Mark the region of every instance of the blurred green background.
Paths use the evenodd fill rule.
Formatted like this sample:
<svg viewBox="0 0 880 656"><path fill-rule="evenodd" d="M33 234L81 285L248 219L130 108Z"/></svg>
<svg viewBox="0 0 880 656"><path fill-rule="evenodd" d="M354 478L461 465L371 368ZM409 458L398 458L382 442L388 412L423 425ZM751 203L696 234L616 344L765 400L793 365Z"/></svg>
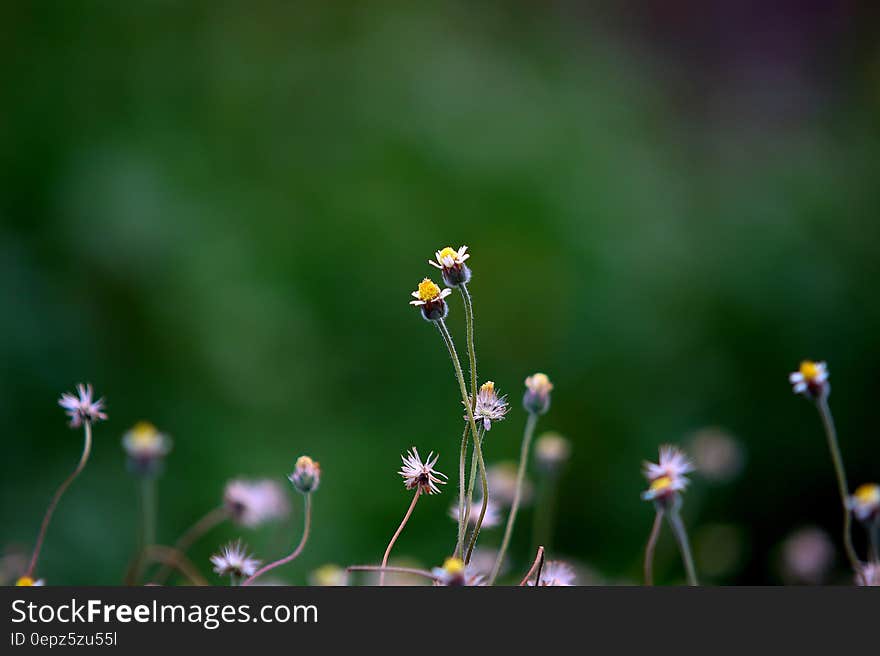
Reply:
<svg viewBox="0 0 880 656"><path fill-rule="evenodd" d="M839 547L840 505L819 419L809 403L793 395L786 378L802 357L828 359L844 455L852 485L880 477L876 427L880 176L880 59L877 12L865 3L534 3L288 2L136 3L5 2L0 10L2 89L0 120L0 419L3 440L0 547L29 551L51 492L76 463L82 436L66 427L57 395L86 380L107 398L110 421L96 426L93 459L58 507L37 572L51 584L119 584L138 539L138 491L124 464L120 435L137 420L148 419L175 439L160 486L159 540L168 543L219 500L225 480L238 475L284 478L302 452L320 460L325 476L315 497L314 537L303 556L276 577L300 585L318 565L378 562L410 499L397 474L399 455L412 445L442 454L438 466L454 479L442 497L423 499L394 553L438 565L454 543L455 525L446 515L453 497L461 421L458 391L439 334L406 303L437 248L469 245L480 373L512 396L513 411L487 438L490 462L517 457L524 415L519 403L526 374L545 370L556 384L551 411L540 423L571 438L574 453L562 479L552 555L586 564L604 581L637 581L653 509L641 500L640 464L663 442L686 444L693 431L717 425L737 438L745 454L743 472L723 485L696 475L684 509L695 542L713 539L735 555L703 577L714 583L779 583L779 544L804 524L824 528ZM250 532L226 525L203 539L190 555L203 572L220 542L241 535L262 559L276 558L299 537L302 502L291 489L291 523ZM511 555L517 572L531 559L531 508L520 517ZM667 532L661 540L657 569L661 583L682 580L674 545ZM463 351L463 313L458 296L451 297L449 323ZM839 548L833 581L847 578Z"/></svg>

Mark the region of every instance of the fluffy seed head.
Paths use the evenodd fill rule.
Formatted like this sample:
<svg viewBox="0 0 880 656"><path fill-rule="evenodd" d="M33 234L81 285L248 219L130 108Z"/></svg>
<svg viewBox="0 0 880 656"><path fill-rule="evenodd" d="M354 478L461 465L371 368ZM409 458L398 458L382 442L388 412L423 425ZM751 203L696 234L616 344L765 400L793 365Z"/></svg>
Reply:
<svg viewBox="0 0 880 656"><path fill-rule="evenodd" d="M481 386L477 395L474 412L474 418L477 423L482 422L485 430L491 430L491 421L498 421L503 420L509 409L506 399L506 395L499 397L498 393L496 392L494 382L488 381Z"/></svg>
<svg viewBox="0 0 880 656"><path fill-rule="evenodd" d="M403 465L399 473L403 478L406 489L410 490L417 489L422 493L429 494L437 494L441 492L439 485L446 484L446 475L433 469L439 457L432 452L423 464L416 448L412 447L406 455L401 456Z"/></svg>
<svg viewBox="0 0 880 656"><path fill-rule="evenodd" d="M61 395L58 403L65 411L69 418L69 424L71 428L79 428L85 420L91 423L108 419L104 411L105 400L101 398L93 401L93 389L91 384L77 384L76 389L76 395L66 392Z"/></svg>
<svg viewBox="0 0 880 656"><path fill-rule="evenodd" d="M210 560L214 567L214 571L221 576L232 576L236 578L250 577L259 569L260 562L247 554L247 548L242 543L240 539L229 543L221 548L220 553L211 556Z"/></svg>
<svg viewBox="0 0 880 656"><path fill-rule="evenodd" d="M253 481L236 479L228 482L224 490L224 507L232 520L237 524L250 528L256 527L266 522L285 517L289 511L289 504L283 488L274 481L267 479Z"/></svg>

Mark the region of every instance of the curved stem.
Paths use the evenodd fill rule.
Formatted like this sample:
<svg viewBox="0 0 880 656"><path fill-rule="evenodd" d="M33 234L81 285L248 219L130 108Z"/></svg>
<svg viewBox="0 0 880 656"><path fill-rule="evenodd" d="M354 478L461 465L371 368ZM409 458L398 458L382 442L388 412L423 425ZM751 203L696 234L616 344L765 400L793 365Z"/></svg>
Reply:
<svg viewBox="0 0 880 656"><path fill-rule="evenodd" d="M470 562L487 510L489 497L488 484L486 469L482 453L482 442L485 434L483 432L475 442L475 452L480 471L482 491L482 497L481 510L475 526L472 532L465 560L466 564ZM470 508L470 496L467 504Z"/></svg>
<svg viewBox="0 0 880 656"><path fill-rule="evenodd" d="M192 584L196 586L207 586L208 582L201 576L197 569L183 553L174 548L161 545L147 545L144 549L144 558L147 564L154 561L161 562L170 568L176 568L189 579ZM154 581L151 585L161 585Z"/></svg>
<svg viewBox="0 0 880 656"><path fill-rule="evenodd" d="M306 493L304 503L305 508L304 515L304 528L302 537L298 545L290 555L268 564L258 570L241 584L243 586L248 586L256 579L260 576L269 571L292 561L298 557L304 548L309 536L311 520L311 493Z"/></svg>
<svg viewBox="0 0 880 656"><path fill-rule="evenodd" d="M647 542L645 551L644 568L644 584L647 586L653 586L653 563L655 550L661 528L664 511L658 507L656 513L652 529Z"/></svg>
<svg viewBox="0 0 880 656"><path fill-rule="evenodd" d="M388 572L410 574L422 576L436 581L437 577L432 573L428 571L414 568L391 566L356 565L345 568L347 572L356 571L379 571L383 573Z"/></svg>
<svg viewBox="0 0 880 656"><path fill-rule="evenodd" d="M845 551L852 567L857 574L860 570L860 562L853 546L851 525L852 521L851 513L847 502L849 490L835 425L831 411L827 401L827 396L822 396L816 403L823 424L837 479L840 497L844 515L843 536Z"/></svg>
<svg viewBox="0 0 880 656"><path fill-rule="evenodd" d="M536 557L529 570L519 584L520 587L525 586L533 574L536 574L535 586L538 587L540 580L540 576L544 563L544 555L545 551L543 546L538 546Z"/></svg>
<svg viewBox="0 0 880 656"><path fill-rule="evenodd" d="M688 584L690 586L698 586L696 573L685 527L678 510L674 508L670 510L667 518L672 529L679 547L686 572Z"/></svg>
<svg viewBox="0 0 880 656"><path fill-rule="evenodd" d="M35 569L50 521L61 498L67 489L83 470L88 460L90 454L92 439L91 422L87 420L83 422L84 434L83 450L77 466L58 488L52 498L44 516L31 559L26 573L27 577L32 577Z"/></svg>
<svg viewBox="0 0 880 656"><path fill-rule="evenodd" d="M174 545L174 549L185 554L197 539L228 518L228 512L224 506L220 506L211 510L199 519L178 538ZM164 563L163 566L157 574L155 579L159 584L163 584L166 580L171 571L171 567Z"/></svg>
<svg viewBox="0 0 880 656"><path fill-rule="evenodd" d="M525 427L521 446L520 459L517 475L515 492L507 522L504 535L489 581L489 585L494 584L499 572L510 541L521 499L523 483L532 439L539 415L530 412Z"/></svg>
<svg viewBox="0 0 880 656"><path fill-rule="evenodd" d="M421 488L417 487L411 503L401 523L392 537L384 553L381 567L385 568L393 546L410 518L418 500L421 492ZM385 573L383 570L380 576L379 586L384 586Z"/></svg>
<svg viewBox="0 0 880 656"><path fill-rule="evenodd" d="M469 399L460 362L450 333L443 319L440 319L435 322L447 347L451 359L454 367L456 377L458 382L463 403L465 407L469 426L471 430L471 434L476 438L478 434L473 414L471 399ZM463 551L463 542L465 534L465 527L462 523L464 519L464 513L460 510L459 514L461 542L461 546ZM460 473L461 479L460 486L464 485L464 465L462 459L460 463ZM462 453L466 456L467 446L467 438L465 437L463 441Z"/></svg>
<svg viewBox="0 0 880 656"><path fill-rule="evenodd" d="M465 510L465 471L468 441L470 426L466 421L464 427L461 442L461 449L459 467L459 501L458 534L455 551L460 557L463 555L463 546L465 538L467 520Z"/></svg>

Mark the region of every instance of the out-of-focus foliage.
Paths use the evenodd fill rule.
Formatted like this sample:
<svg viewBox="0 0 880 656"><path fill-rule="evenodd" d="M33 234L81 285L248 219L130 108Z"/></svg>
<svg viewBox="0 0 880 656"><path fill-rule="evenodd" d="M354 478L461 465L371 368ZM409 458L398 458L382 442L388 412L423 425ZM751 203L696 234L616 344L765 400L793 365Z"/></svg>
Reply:
<svg viewBox="0 0 880 656"><path fill-rule="evenodd" d="M686 522L726 548L713 562L719 582L774 583L773 550L790 531L807 523L826 527L839 547L840 505L818 418L808 402L793 396L785 378L803 356L829 361L835 409L852 484L880 478L880 450L874 420L880 328L878 49L852 7L823 33L821 19L796 15L772 39L801 38L811 48L750 51L751 25L713 24L694 47L671 51L670 16L595 12L542 3L512 3L504 12L461 2L421 9L412 3L21 3L0 8L3 108L0 118L0 417L3 449L0 507L1 544L31 546L51 492L77 461L81 437L67 428L55 398L82 379L107 396L110 421L96 427L94 459L59 506L37 573L51 584L119 583L135 546L138 522L137 487L125 470L120 436L138 420L148 419L175 439L160 486L159 540L167 543L219 501L224 481L234 475L284 477L302 452L322 462L323 480L314 500L313 539L301 560L278 573L296 584L321 563L377 562L410 499L395 470L408 447L441 452L438 467L453 479L443 496L423 499L395 551L437 565L454 545L455 524L446 516L455 488L462 405L440 337L407 303L436 248L470 246L480 373L513 399L514 409L486 438L490 462L517 457L524 415L518 404L526 374L545 370L556 383L551 411L540 423L571 438L574 452L562 480L554 553L587 563L610 580L637 580L652 508L640 500L640 461L710 425L733 433L746 450L742 472L731 482L695 479L684 506ZM295 513L289 526L243 533L227 525L208 535L191 553L200 568L220 542L241 535L264 561L281 554L298 539L301 505L291 489ZM518 569L530 559L531 512L522 513L511 556ZM680 580L674 545L666 533L658 555L658 579ZM449 324L464 351L463 313L459 297L451 297Z"/></svg>

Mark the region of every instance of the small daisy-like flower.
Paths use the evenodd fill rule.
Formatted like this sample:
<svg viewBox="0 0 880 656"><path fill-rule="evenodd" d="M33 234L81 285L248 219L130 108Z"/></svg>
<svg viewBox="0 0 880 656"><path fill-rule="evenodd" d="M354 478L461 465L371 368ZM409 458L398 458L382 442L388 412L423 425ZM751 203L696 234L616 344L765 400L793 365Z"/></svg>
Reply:
<svg viewBox="0 0 880 656"><path fill-rule="evenodd" d="M406 489L411 490L418 488L422 493L431 494L437 494L441 492L437 484L446 484L447 475L433 469L440 455L434 455L432 451L425 462L423 463L416 448L412 447L405 456L401 456L403 465L399 473L403 478Z"/></svg>
<svg viewBox="0 0 880 656"><path fill-rule="evenodd" d="M876 564L864 564L856 576L856 584L859 586L866 586L875 587L880 586L880 565Z"/></svg>
<svg viewBox="0 0 880 656"><path fill-rule="evenodd" d="M535 443L535 456L537 464L546 472L553 472L557 470L569 459L571 451L571 446L569 441L558 433L543 433Z"/></svg>
<svg viewBox="0 0 880 656"><path fill-rule="evenodd" d="M659 463L644 462L643 473L650 483L648 490L642 493L642 499L647 500L662 500L673 496L678 492L685 490L689 482L685 475L694 469L693 465L682 450L670 445L660 446L659 455Z"/></svg>
<svg viewBox="0 0 880 656"><path fill-rule="evenodd" d="M817 362L806 360L801 362L798 371L794 372L789 375L789 382L792 384L794 393L803 395L813 399L818 399L826 397L830 391L829 375L826 362Z"/></svg>
<svg viewBox="0 0 880 656"><path fill-rule="evenodd" d="M552 586L563 587L575 585L576 577L574 569L568 564L562 561L546 561L540 575L540 579L537 584L539 587ZM528 581L527 586L535 586L535 582Z"/></svg>
<svg viewBox="0 0 880 656"><path fill-rule="evenodd" d="M467 246L461 246L457 251L448 246L435 253L436 261L429 260L429 264L441 270L444 282L451 287L469 283L471 276L471 271L464 263L470 256L467 252Z"/></svg>
<svg viewBox="0 0 880 656"><path fill-rule="evenodd" d="M525 379L526 391L523 398L523 405L528 412L534 414L544 414L549 410L550 404L550 393L554 387L547 376L542 373L537 373Z"/></svg>
<svg viewBox="0 0 880 656"><path fill-rule="evenodd" d="M483 529L488 529L496 527L500 525L502 520L500 509L497 503L490 500L487 503L486 510L481 527ZM476 525L482 508L482 499L475 499L472 504L471 508L471 512L468 519L469 524ZM458 504L454 504L449 511L449 516L458 522L460 518L459 508Z"/></svg>
<svg viewBox="0 0 880 656"><path fill-rule="evenodd" d="M880 485L872 483L861 485L857 488L852 496L848 499L848 506L858 520L865 522L872 520L880 516Z"/></svg>
<svg viewBox="0 0 880 656"><path fill-rule="evenodd" d="M147 475L156 473L160 467L162 459L170 452L172 444L171 439L166 435L158 431L154 425L148 422L138 422L135 426L124 434L122 440L123 447L129 458L129 466L137 473Z"/></svg>
<svg viewBox="0 0 880 656"><path fill-rule="evenodd" d="M495 385L493 381L488 381L481 386L477 396L474 412L474 419L478 424L481 420L486 431L491 430L491 422L503 420L509 409L506 399L506 395L499 397L495 389Z"/></svg>
<svg viewBox="0 0 880 656"><path fill-rule="evenodd" d="M105 400L103 398L93 401L93 387L89 384L78 384L76 387L77 393L73 394L66 392L61 395L58 404L63 408L70 419L69 424L71 428L79 428L85 420L91 423L107 419L107 415L103 412Z"/></svg>
<svg viewBox="0 0 880 656"><path fill-rule="evenodd" d="M432 572L436 578L435 584L442 586L485 586L485 578L471 567L465 565L463 561L458 558L450 557L445 560L442 567L433 568Z"/></svg>
<svg viewBox="0 0 880 656"><path fill-rule="evenodd" d="M38 579L36 580L29 576L21 576L16 582L16 587L35 587L44 586L45 584L44 579Z"/></svg>
<svg viewBox="0 0 880 656"><path fill-rule="evenodd" d="M418 289L411 294L416 300L410 301L410 305L420 307L424 319L428 321L438 321L445 318L448 310L445 300L453 291L448 288L442 289L431 280L426 278L418 285Z"/></svg>
<svg viewBox="0 0 880 656"><path fill-rule="evenodd" d="M269 521L285 517L289 511L289 504L284 491L280 485L274 481L267 479L252 481L237 479L227 483L224 492L224 507L232 520L237 524L252 528Z"/></svg>
<svg viewBox="0 0 880 656"><path fill-rule="evenodd" d="M252 576L258 569L260 561L247 554L247 549L242 543L240 539L229 543L223 547L219 553L211 556L210 560L214 567L214 571L221 576L231 576L239 579Z"/></svg>
<svg viewBox="0 0 880 656"><path fill-rule="evenodd" d="M313 492L318 488L320 481L320 476L321 472L319 463L304 455L299 457L296 462L294 470L289 477L290 481L299 492L306 494Z"/></svg>

